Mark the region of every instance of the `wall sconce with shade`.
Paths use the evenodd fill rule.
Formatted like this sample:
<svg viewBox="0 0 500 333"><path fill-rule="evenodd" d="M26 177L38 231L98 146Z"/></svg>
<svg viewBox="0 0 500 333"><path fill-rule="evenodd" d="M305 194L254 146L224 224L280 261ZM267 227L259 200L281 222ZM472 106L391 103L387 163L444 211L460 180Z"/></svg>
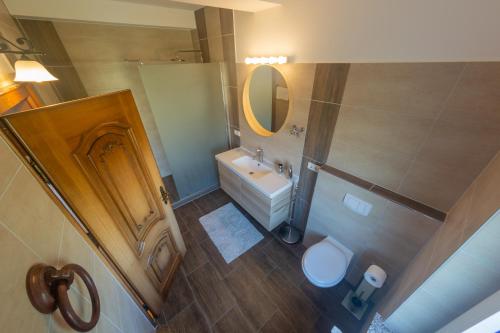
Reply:
<svg viewBox="0 0 500 333"><path fill-rule="evenodd" d="M35 50L30 40L24 37L20 37L16 39L17 45L14 43L1 36L0 37L0 53L11 54L17 54L21 55L21 58L15 62L15 75L14 82L37 82L54 81L58 79L51 74L44 66L37 61L29 59L27 55L43 55L43 53ZM9 45L16 49L16 50L10 49ZM26 48L23 48L22 45L26 45Z"/></svg>

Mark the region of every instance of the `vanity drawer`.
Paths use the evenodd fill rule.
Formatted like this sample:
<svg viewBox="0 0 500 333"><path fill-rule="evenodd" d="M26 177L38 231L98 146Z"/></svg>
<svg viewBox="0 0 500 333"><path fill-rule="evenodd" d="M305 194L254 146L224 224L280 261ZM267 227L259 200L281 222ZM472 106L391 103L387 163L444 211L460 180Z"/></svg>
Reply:
<svg viewBox="0 0 500 333"><path fill-rule="evenodd" d="M221 188L234 199L238 201L240 198L241 182L240 178L229 169L220 163L218 163L219 174L220 178Z"/></svg>
<svg viewBox="0 0 500 333"><path fill-rule="evenodd" d="M288 213L288 208L290 196L290 190L285 191L277 195L271 199L265 195L249 183L237 173L220 162L218 162L218 166L221 188L238 203L264 227L270 231L280 223L286 220Z"/></svg>
<svg viewBox="0 0 500 333"><path fill-rule="evenodd" d="M264 211L271 212L271 199L268 198L262 194L252 186L244 182L242 182L241 187L242 193L242 197L244 197L251 201L252 205L259 208Z"/></svg>

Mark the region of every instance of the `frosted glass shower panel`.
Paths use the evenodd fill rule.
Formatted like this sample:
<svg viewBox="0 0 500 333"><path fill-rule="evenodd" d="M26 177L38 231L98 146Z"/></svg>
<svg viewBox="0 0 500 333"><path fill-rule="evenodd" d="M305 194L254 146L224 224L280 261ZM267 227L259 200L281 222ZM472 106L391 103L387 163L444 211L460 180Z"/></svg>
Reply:
<svg viewBox="0 0 500 333"><path fill-rule="evenodd" d="M218 180L214 155L228 149L226 126L226 118L223 100L220 65L216 63L197 64L180 64L144 65L140 66L141 75L160 135L162 143L171 166L174 180L181 199L192 196L217 186Z"/></svg>

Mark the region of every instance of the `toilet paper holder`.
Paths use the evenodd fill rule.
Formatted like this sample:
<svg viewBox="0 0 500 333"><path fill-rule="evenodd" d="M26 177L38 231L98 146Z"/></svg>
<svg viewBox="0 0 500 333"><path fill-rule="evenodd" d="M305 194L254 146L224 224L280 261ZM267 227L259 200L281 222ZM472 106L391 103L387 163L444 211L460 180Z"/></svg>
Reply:
<svg viewBox="0 0 500 333"><path fill-rule="evenodd" d="M387 274L383 269L376 265L370 265L366 272L363 275L362 279L355 290L350 290L341 304L354 315L357 319L361 319L368 308L369 300L372 295L375 291L383 286L387 278Z"/></svg>

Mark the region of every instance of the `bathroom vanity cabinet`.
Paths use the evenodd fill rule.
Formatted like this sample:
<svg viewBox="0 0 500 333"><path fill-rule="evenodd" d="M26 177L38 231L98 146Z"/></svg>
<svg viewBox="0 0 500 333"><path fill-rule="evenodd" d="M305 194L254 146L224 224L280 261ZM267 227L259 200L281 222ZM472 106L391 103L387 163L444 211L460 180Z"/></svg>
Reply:
<svg viewBox="0 0 500 333"><path fill-rule="evenodd" d="M225 159L218 158L218 166L221 188L239 204L266 229L270 231L287 219L290 201L291 189L291 182L284 179L284 177L272 171L267 174L260 176L253 181L251 171L249 172L236 166L233 168L227 165L230 161L222 161ZM282 186L275 186L275 191L268 193L260 189L258 182L265 182L267 185L281 182ZM279 181L275 177L280 177Z"/></svg>

